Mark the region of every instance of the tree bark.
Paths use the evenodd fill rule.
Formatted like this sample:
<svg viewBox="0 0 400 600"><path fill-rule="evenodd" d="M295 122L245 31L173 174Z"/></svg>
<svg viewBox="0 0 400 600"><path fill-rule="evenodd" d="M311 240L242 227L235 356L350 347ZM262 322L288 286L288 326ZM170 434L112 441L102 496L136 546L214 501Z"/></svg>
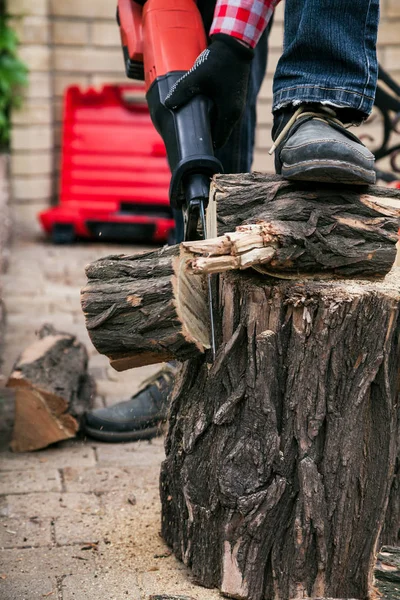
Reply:
<svg viewBox="0 0 400 600"><path fill-rule="evenodd" d="M93 379L87 373L88 356L85 347L72 335L56 331L53 327L46 325L39 332L39 340L24 351L18 360L6 386L15 389L16 397L15 420L11 445L13 451L22 452L35 450L46 447L51 444L75 436L78 430L80 417L91 407L95 392L95 385Z"/></svg>
<svg viewBox="0 0 400 600"><path fill-rule="evenodd" d="M206 283L204 277L192 277L190 282L185 267L187 258L180 254L179 248L175 246L140 255L128 256L111 256L93 263L86 268L88 283L81 293L82 308L85 315L88 332L94 345L99 352L108 356L114 369L121 370L175 359L183 361L209 348L208 316L206 300Z"/></svg>
<svg viewBox="0 0 400 600"><path fill-rule="evenodd" d="M383 282L281 282L235 274L221 277L219 296L221 300L220 342L216 362L210 367L201 356L186 362L172 399L166 458L161 473L162 535L178 557L191 567L195 578L204 586L217 586L229 597L255 600L328 597L365 599L373 596L373 568L398 449L397 435L400 355L398 344L400 329L398 280L388 278Z"/></svg>
<svg viewBox="0 0 400 600"><path fill-rule="evenodd" d="M393 481L391 486L387 510L386 509L385 521L381 538L381 545L386 546L396 546L400 547L400 447L399 450L399 454L396 461L395 470Z"/></svg>
<svg viewBox="0 0 400 600"><path fill-rule="evenodd" d="M400 192L372 186L351 191L339 188L334 191L327 186L294 185L279 178L256 175L218 176L213 182L209 214L217 214L219 238L204 242L184 243L181 248L166 248L139 256L111 256L91 264L87 269L88 283L82 291L82 305L89 334L97 350L111 359L111 364L119 370L172 359L186 360L209 348L207 296L207 274L252 267L260 272L286 278L316 277L320 278L351 277L384 277L395 261L399 211L383 204L389 199L400 204Z"/></svg>

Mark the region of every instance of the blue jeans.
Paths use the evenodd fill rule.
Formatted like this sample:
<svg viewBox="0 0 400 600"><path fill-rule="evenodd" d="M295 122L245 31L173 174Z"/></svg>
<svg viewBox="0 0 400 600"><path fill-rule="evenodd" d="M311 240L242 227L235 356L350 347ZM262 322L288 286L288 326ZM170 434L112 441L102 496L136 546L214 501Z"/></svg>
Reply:
<svg viewBox="0 0 400 600"><path fill-rule="evenodd" d="M286 0L285 15L284 51L278 63L274 79L273 111L286 106L304 102L326 103L357 110L361 119L371 113L377 82L377 71L376 42L379 17L379 0Z"/></svg>

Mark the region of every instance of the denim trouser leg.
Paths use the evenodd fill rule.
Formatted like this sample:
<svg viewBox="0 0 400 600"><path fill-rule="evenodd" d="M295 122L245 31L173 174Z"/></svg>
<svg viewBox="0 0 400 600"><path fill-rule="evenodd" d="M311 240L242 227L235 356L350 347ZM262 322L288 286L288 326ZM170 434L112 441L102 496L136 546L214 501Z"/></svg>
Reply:
<svg viewBox="0 0 400 600"><path fill-rule="evenodd" d="M243 116L234 128L227 143L220 149L216 153L217 158L221 161L225 173L241 173L250 171L253 159L253 154L255 138L256 120L256 109L257 97L259 92L266 72L268 49L268 38L272 21L264 33L255 49L255 54L253 59L248 88L246 106ZM183 240L183 220L181 211L174 210L174 214L176 225L176 244Z"/></svg>
<svg viewBox="0 0 400 600"><path fill-rule="evenodd" d="M376 40L379 17L379 0L286 0L285 17L284 51L278 63L274 79L273 112L285 106L307 102L317 102L355 109L365 117L371 112L375 94L377 78Z"/></svg>

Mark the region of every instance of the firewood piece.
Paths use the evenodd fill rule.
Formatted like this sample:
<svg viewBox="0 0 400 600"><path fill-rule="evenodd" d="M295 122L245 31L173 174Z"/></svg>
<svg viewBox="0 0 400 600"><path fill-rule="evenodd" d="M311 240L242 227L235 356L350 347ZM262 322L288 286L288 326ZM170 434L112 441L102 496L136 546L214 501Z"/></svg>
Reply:
<svg viewBox="0 0 400 600"><path fill-rule="evenodd" d="M188 361L182 368L172 397L165 459L161 473L162 535L177 557L192 569L195 580L207 587L216 586L229 597L251 600L333 597L363 599L373 597L373 567L398 451L400 349L398 342L400 327L400 301L399 270L395 270L382 282L344 280L332 282L280 281L234 272L221 276L218 296L220 303L215 309L219 346L215 363L210 367L201 356Z"/></svg>
<svg viewBox="0 0 400 600"><path fill-rule="evenodd" d="M76 436L79 426L79 420L85 411L91 408L95 390L94 382L87 372L88 358L86 348L73 335L57 331L52 326L44 325L38 334L40 339L27 348L20 356L7 383L8 387L15 389L16 404L15 419L11 447L14 452L31 451L46 447L50 444Z"/></svg>
<svg viewBox="0 0 400 600"><path fill-rule="evenodd" d="M187 256L175 246L140 255L128 256L110 256L90 264L86 270L88 282L81 294L82 307L86 318L86 325L93 344L99 352L108 356L114 369L119 370L175 359L184 360L197 355L209 347L207 293L205 277L191 276L187 268Z"/></svg>
<svg viewBox="0 0 400 600"><path fill-rule="evenodd" d="M242 175L220 175L213 179L210 195L210 212L217 213L217 236L228 234L246 225L264 222L269 224L271 234L278 236L278 247L268 266L268 272L294 275L327 273L328 275L369 277L382 276L390 270L395 258L395 244L398 238L400 199L400 191L378 186L344 186L287 181L278 176L273 177L255 173Z"/></svg>

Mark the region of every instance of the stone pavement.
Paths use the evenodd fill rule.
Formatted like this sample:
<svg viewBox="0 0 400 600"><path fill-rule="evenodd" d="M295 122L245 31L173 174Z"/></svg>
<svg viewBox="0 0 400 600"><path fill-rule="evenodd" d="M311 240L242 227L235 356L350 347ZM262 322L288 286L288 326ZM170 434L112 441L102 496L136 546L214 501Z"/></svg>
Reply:
<svg viewBox="0 0 400 600"><path fill-rule="evenodd" d="M29 454L13 454L7 450L13 419L12 392L0 387L0 600L36 600L46 598L57 600L147 600L158 594L180 595L199 600L210 600L220 597L218 593L195 585L185 567L174 558L160 536L160 507L158 493L159 468L163 457L163 439L119 445L109 445L83 439L64 442L45 450ZM4 361L2 367L3 385L20 351L35 339L35 332L47 321L57 328L77 335L87 346L90 357L89 367L98 384L97 405L102 406L130 396L157 367L143 368L119 374L111 369L106 358L98 355L88 339L79 300L79 290L85 282L84 265L99 257L114 253L135 252L143 248L121 247L95 244L55 247L43 240L33 224L19 225L10 258L10 268L4 279L4 298L8 314Z"/></svg>
<svg viewBox="0 0 400 600"><path fill-rule="evenodd" d="M173 598L201 600L213 600L220 597L217 591L201 588L192 580L190 572L174 558L160 536L160 507L158 493L158 474L163 455L163 439L116 445L102 444L89 439L79 439L62 443L41 452L13 455L8 449L13 417L12 392L0 387L0 600L11 600L160 600L166 594ZM8 313L5 356L2 368L3 384L21 350L35 338L35 332L47 321L62 330L76 334L88 347L91 371L98 383L97 406L110 404L135 392L142 380L156 370L155 366L119 374L111 370L105 357L97 355L88 338L79 302L79 290L85 281L84 265L98 257L113 253L138 251L138 248L83 244L70 247L54 247L40 237L32 224L19 225L10 259L10 268L4 280L4 297ZM400 552L394 551L381 555L378 566L382 598L400 600Z"/></svg>

